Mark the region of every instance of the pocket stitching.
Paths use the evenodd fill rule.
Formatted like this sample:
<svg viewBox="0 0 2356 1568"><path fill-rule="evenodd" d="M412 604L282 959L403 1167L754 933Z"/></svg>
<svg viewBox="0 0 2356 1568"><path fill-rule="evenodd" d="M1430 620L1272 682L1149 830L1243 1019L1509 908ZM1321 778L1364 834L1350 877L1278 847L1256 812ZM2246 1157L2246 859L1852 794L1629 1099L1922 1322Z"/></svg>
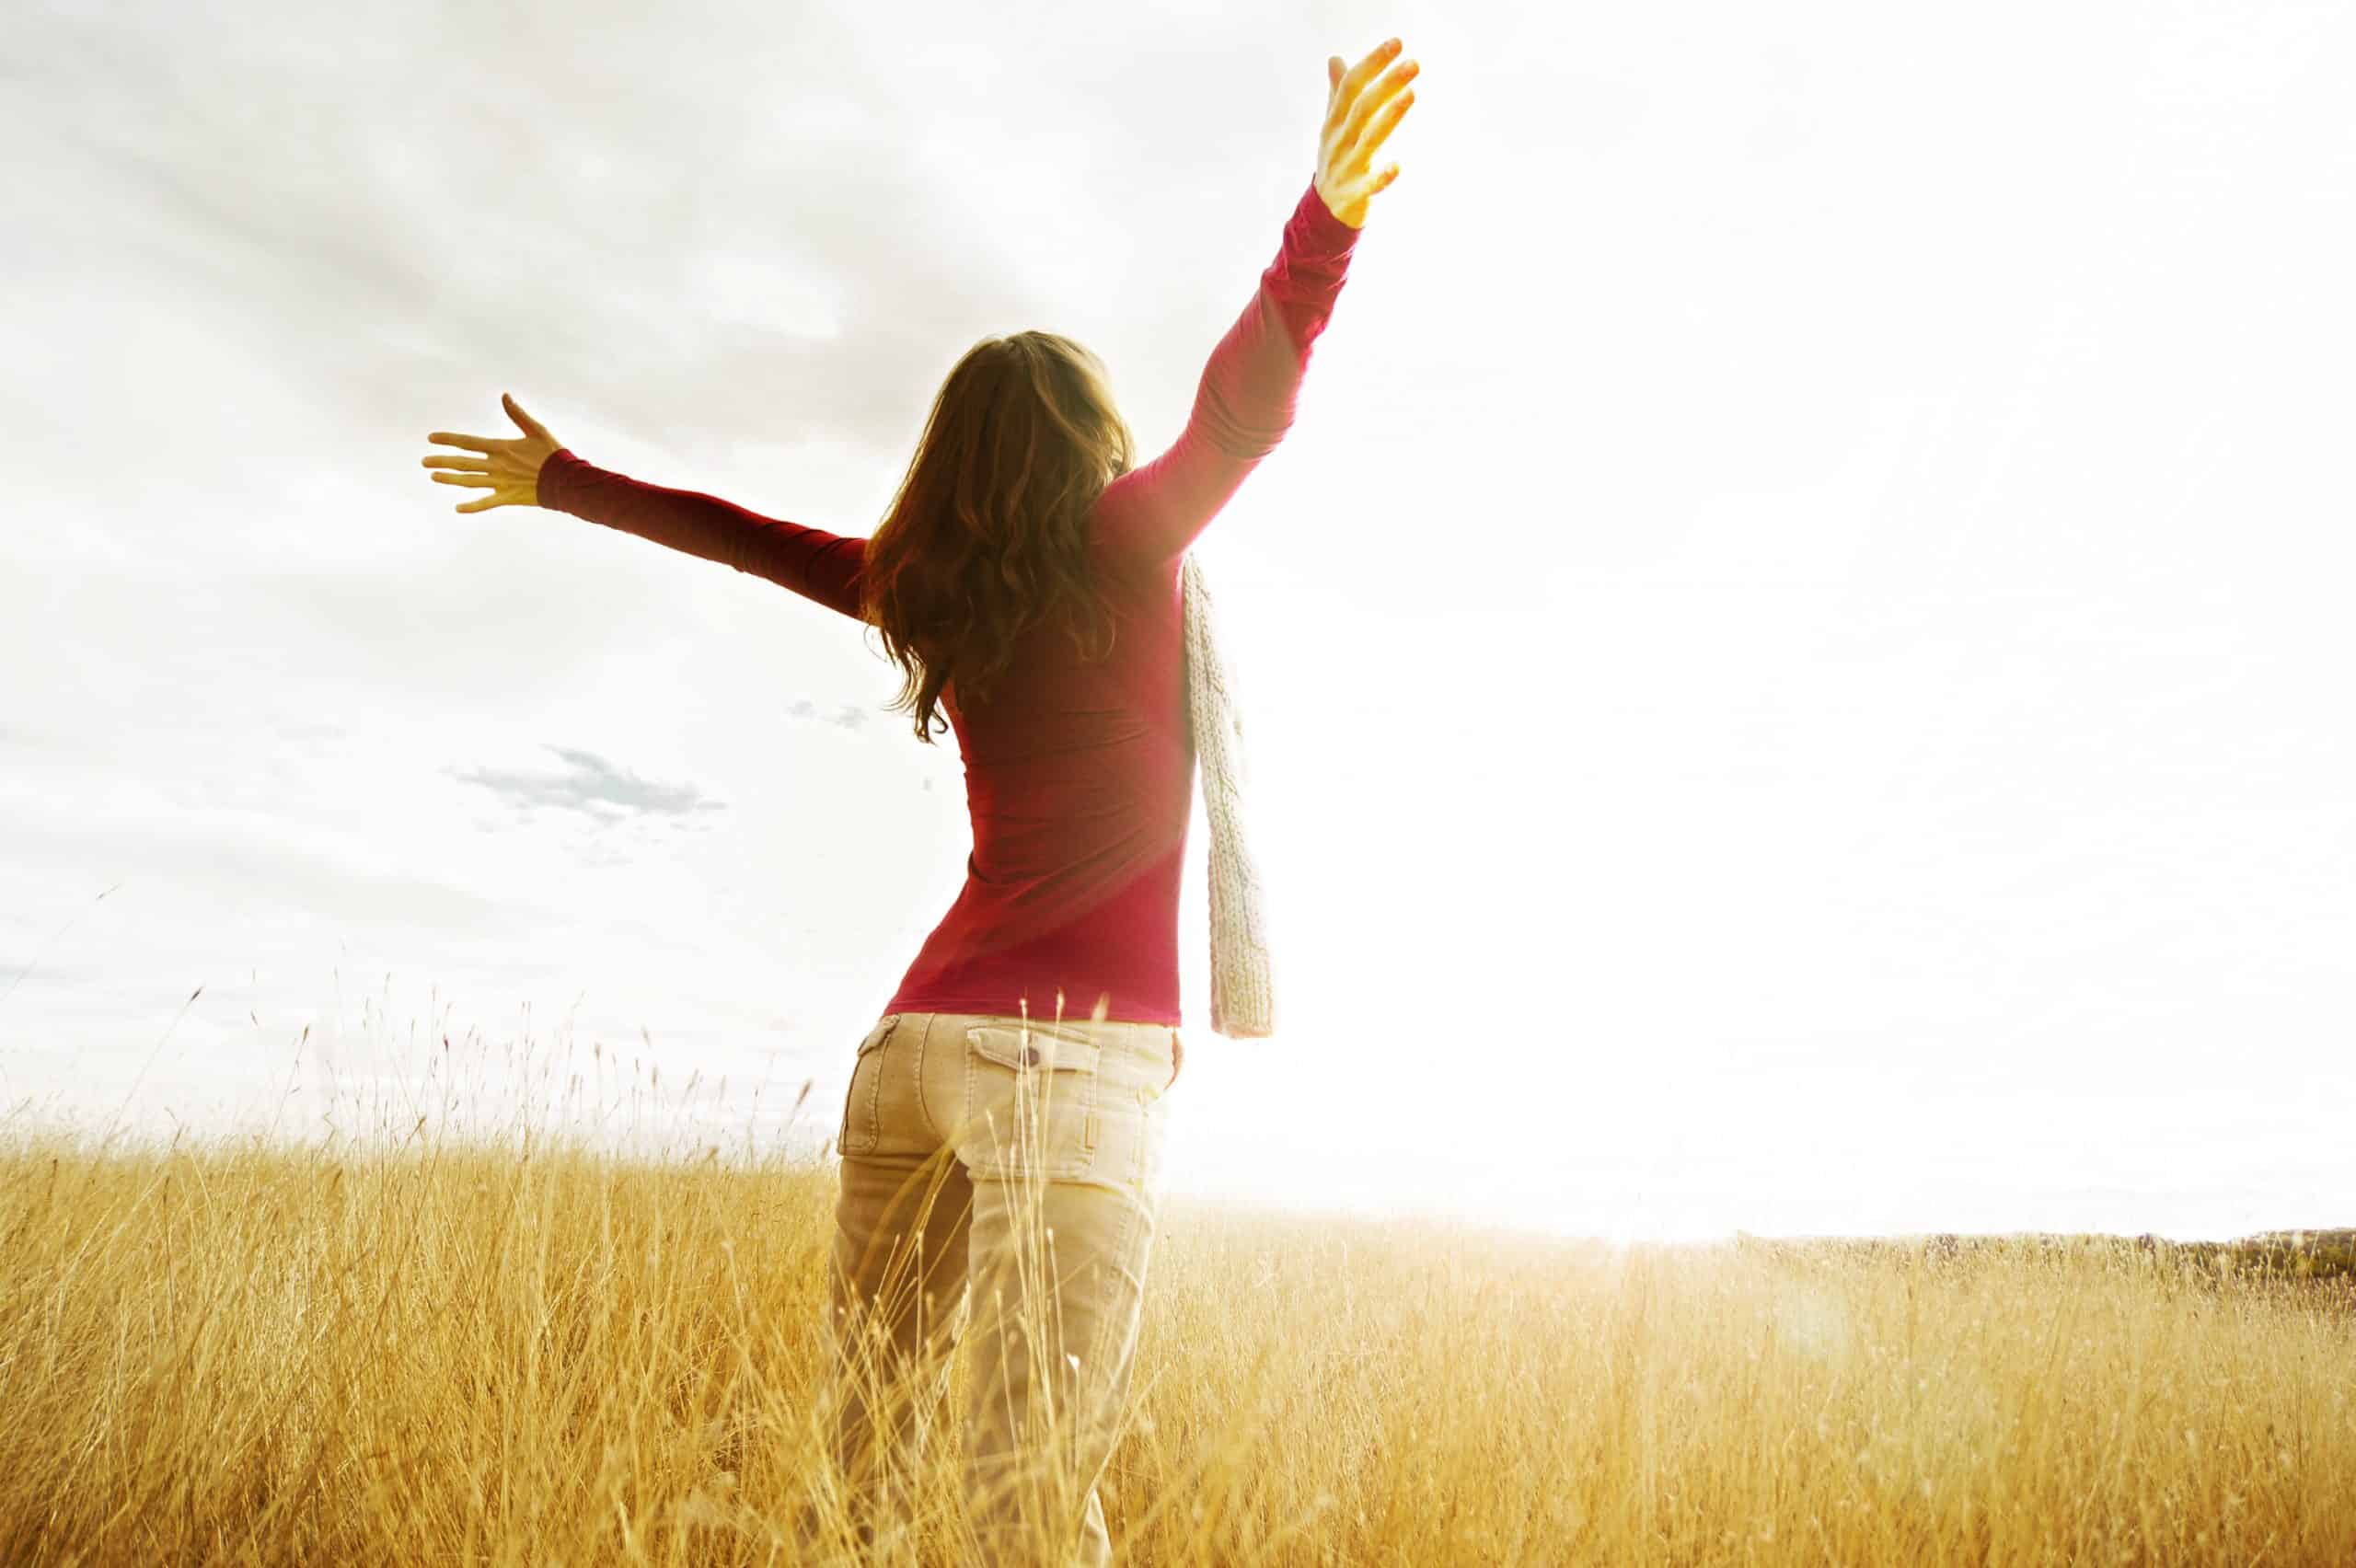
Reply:
<svg viewBox="0 0 2356 1568"><path fill-rule="evenodd" d="M929 1018L927 1027L920 1032L915 1042L916 1058L913 1066L913 1090L918 1118L929 1137L937 1144L942 1141L942 1135L930 1113L927 1091L926 1054L931 1029Z"/></svg>

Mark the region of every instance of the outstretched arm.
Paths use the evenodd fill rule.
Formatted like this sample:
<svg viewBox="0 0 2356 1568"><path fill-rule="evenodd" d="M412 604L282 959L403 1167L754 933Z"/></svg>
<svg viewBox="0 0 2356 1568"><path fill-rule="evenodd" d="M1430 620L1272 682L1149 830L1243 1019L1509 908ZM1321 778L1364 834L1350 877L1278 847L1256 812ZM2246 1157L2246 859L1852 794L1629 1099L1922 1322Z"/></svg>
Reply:
<svg viewBox="0 0 2356 1568"><path fill-rule="evenodd" d="M509 396L502 404L525 435L515 438L484 438L434 432L428 440L480 454L475 456L430 455L423 460L434 480L493 492L456 507L462 513L503 505L531 505L569 513L768 580L858 619L860 578L867 540L764 516L706 493L648 484L588 463L566 448Z"/></svg>
<svg viewBox="0 0 2356 1568"><path fill-rule="evenodd" d="M1370 197L1397 177L1396 163L1374 169L1371 157L1415 99L1406 85L1419 71L1414 60L1398 62L1399 41L1392 39L1345 73L1338 56L1328 60L1329 96L1316 173L1286 223L1278 253L1261 275L1255 294L1215 347L1203 372L1187 425L1166 453L1113 481L1100 501L1092 534L1105 556L1130 569L1161 566L1186 550L1290 428L1310 354L1338 299Z"/></svg>
<svg viewBox="0 0 2356 1568"><path fill-rule="evenodd" d="M548 456L537 478L537 504L646 537L664 546L762 577L854 618L860 618L859 582L867 540L766 516L710 494L651 484L598 467L560 447Z"/></svg>

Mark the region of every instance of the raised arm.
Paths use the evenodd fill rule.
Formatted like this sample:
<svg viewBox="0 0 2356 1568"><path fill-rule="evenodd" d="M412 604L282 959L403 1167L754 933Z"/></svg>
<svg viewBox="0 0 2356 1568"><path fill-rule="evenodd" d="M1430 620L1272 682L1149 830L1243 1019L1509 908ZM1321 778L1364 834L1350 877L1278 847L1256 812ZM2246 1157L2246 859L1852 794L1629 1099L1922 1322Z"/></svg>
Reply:
<svg viewBox="0 0 2356 1568"><path fill-rule="evenodd" d="M858 582L867 540L766 516L706 493L650 484L595 466L560 446L544 460L537 477L537 504L645 537L662 545L765 578L849 617L859 619Z"/></svg>
<svg viewBox="0 0 2356 1568"><path fill-rule="evenodd" d="M1419 69L1409 60L1376 78L1399 54L1400 41L1392 39L1345 74L1338 56L1328 60L1329 97L1317 172L1286 222L1278 253L1261 275L1253 298L1217 344L1202 375L1187 424L1166 453L1113 481L1098 503L1092 532L1099 551L1128 570L1160 566L1184 553L1290 427L1312 345L1326 325L1341 291L1370 196L1397 178L1397 164L1372 171L1369 160L1415 98L1405 85Z"/></svg>

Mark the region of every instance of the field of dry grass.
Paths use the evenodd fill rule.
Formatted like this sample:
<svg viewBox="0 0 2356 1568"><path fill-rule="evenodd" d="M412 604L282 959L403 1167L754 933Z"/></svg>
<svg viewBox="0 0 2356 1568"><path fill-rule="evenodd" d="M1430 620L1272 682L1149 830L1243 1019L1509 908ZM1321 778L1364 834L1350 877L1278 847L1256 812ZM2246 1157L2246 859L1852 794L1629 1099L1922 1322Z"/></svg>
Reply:
<svg viewBox="0 0 2356 1568"><path fill-rule="evenodd" d="M1154 1263L1132 1416L1103 1484L1120 1560L1140 1563L2356 1563L2356 1316L2344 1283L2276 1279L2195 1251L2127 1245L1610 1248L1444 1227L1251 1216L1175 1201ZM252 1141L142 1151L20 1133L0 1155L0 1560L8 1562L791 1562L798 1519L841 1520L827 1453L824 1292L831 1170L720 1159L629 1162L525 1138L503 1149L428 1139L329 1149ZM917 1529L873 1561L947 1562L962 1520L951 1452L922 1481Z"/></svg>

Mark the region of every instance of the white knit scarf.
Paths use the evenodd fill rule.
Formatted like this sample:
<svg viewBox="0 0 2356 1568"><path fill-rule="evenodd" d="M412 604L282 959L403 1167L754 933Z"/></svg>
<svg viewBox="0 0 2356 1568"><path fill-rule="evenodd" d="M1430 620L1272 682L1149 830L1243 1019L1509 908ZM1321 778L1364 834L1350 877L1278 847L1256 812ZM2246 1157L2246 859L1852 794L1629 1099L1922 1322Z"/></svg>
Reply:
<svg viewBox="0 0 2356 1568"><path fill-rule="evenodd" d="M1197 561L1191 552L1183 558L1184 628L1188 719L1196 752L1197 768L1211 829L1209 854L1209 911L1211 951L1211 1016L1213 1032L1230 1038L1265 1038L1274 1032L1269 946L1258 869L1242 837L1242 785L1248 781L1242 718L1237 710L1231 675L1217 643L1212 602Z"/></svg>

